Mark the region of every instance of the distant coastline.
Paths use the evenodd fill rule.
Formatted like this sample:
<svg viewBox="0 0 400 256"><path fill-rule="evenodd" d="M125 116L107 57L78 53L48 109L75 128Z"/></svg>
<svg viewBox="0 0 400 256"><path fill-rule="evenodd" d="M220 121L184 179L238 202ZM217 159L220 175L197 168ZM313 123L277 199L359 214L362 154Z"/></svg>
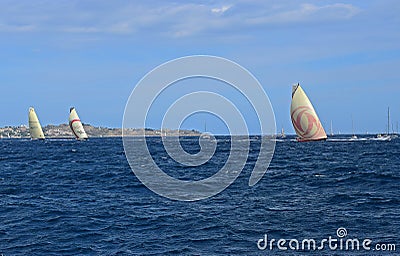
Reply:
<svg viewBox="0 0 400 256"><path fill-rule="evenodd" d="M175 130L167 129L162 131L160 130L148 128L130 128L124 130L124 135L133 136L143 136L144 134L147 136L179 136L199 136L201 133L195 130ZM122 137L122 128L95 127L89 124L83 124L85 130L89 137ZM75 138L68 124L61 124L59 125L48 125L43 127L43 131L46 138ZM29 127L25 125L18 126L8 126L0 128L0 138L30 138Z"/></svg>

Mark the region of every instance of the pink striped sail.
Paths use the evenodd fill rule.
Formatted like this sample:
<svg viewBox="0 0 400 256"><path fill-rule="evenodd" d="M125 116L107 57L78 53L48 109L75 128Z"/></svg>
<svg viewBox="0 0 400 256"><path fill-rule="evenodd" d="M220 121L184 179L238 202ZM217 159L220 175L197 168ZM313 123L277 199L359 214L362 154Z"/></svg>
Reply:
<svg viewBox="0 0 400 256"><path fill-rule="evenodd" d="M298 141L311 141L326 140L327 136L325 131L319 119L315 110L307 96L299 84L293 85L292 94L292 99L291 106L290 110L292 123L296 133L298 137L297 138Z"/></svg>

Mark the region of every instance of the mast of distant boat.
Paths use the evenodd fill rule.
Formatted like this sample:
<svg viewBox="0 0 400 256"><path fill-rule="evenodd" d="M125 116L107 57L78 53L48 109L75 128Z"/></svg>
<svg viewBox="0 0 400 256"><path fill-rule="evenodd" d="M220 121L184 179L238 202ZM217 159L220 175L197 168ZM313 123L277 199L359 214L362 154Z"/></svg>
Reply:
<svg viewBox="0 0 400 256"><path fill-rule="evenodd" d="M353 115L351 115L352 123L352 137L350 138L355 139L357 139L357 135L356 137L354 130L354 126Z"/></svg>
<svg viewBox="0 0 400 256"><path fill-rule="evenodd" d="M387 125L387 134L389 137L390 127L390 109L388 106L388 114L387 119L388 117L387 122L388 122Z"/></svg>
<svg viewBox="0 0 400 256"><path fill-rule="evenodd" d="M382 136L381 134L378 134L377 137L378 138L382 140L390 140L395 137L394 135L390 135L390 109L388 106L387 117L387 125L386 134Z"/></svg>
<svg viewBox="0 0 400 256"><path fill-rule="evenodd" d="M209 139L211 138L208 132L207 131L207 125L205 120L204 125L204 133L202 134L201 135L202 138Z"/></svg>
<svg viewBox="0 0 400 256"><path fill-rule="evenodd" d="M331 136L335 135L333 133L332 121L331 119L330 128L330 136Z"/></svg>

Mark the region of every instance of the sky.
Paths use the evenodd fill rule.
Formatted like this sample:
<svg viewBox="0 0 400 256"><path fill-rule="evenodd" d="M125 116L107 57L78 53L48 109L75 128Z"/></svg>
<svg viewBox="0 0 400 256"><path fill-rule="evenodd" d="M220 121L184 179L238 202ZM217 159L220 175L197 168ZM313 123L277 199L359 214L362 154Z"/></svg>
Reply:
<svg viewBox="0 0 400 256"><path fill-rule="evenodd" d="M258 80L268 95L275 113L277 130L284 128L287 133L294 133L290 118L291 85L299 82L308 95L327 131L332 120L334 133L352 133L352 118L356 133L377 133L386 131L387 108L390 107L394 130L400 118L400 15L400 2L396 0L366 1L302 1L272 0L174 1L151 0L147 1L61 1L14 1L0 0L0 126L27 124L28 107L34 106L42 125L67 123L70 106L75 106L83 122L98 126L121 127L125 105L132 90L142 77L162 63L180 57L199 54L220 56L236 62L251 72ZM226 133L226 127L215 116L199 114L184 122L183 128L205 130L215 133ZM157 115L162 115L161 109L148 121L150 128L157 128ZM231 91L221 89L226 98L237 97ZM250 118L249 123L250 130L257 130L257 122ZM205 88L218 87L216 83L212 85L203 80Z"/></svg>

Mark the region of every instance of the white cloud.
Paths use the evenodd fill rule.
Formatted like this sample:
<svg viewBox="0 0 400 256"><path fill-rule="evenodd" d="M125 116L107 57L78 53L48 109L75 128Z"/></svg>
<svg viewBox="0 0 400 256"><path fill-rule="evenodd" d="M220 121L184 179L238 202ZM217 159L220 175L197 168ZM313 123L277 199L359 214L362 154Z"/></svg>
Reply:
<svg viewBox="0 0 400 256"><path fill-rule="evenodd" d="M99 29L94 27L68 27L64 29L65 32L74 33L95 33L99 32Z"/></svg>
<svg viewBox="0 0 400 256"><path fill-rule="evenodd" d="M11 25L1 24L0 22L0 33L1 31L8 32L30 32L35 31L36 27L33 25Z"/></svg>
<svg viewBox="0 0 400 256"><path fill-rule="evenodd" d="M310 21L317 22L324 20L339 20L348 19L354 16L361 11L360 9L350 4L342 4L338 3L329 5L319 6L311 4L302 4L297 8L290 10L281 11L273 14L265 15L260 15L257 17L252 17L247 20L249 24L260 24L283 23L310 22Z"/></svg>
<svg viewBox="0 0 400 256"><path fill-rule="evenodd" d="M230 9L232 6L233 5L223 5L222 7L218 8L213 8L212 7L211 12L216 13L223 13Z"/></svg>
<svg viewBox="0 0 400 256"><path fill-rule="evenodd" d="M255 25L276 24L282 23L291 24L296 24L300 22L313 22L317 23L323 20L333 21L351 18L361 10L350 4L343 4L339 3L327 5L303 4L294 6L292 1L255 1L231 0L230 4L222 4L217 1L213 1L206 4L201 4L186 2L182 4L160 1L156 0L137 3L118 1L114 4L108 1L98 1L94 6L84 2L71 0L69 1L44 1L40 6L30 2L9 2L0 8L0 32L22 32L31 31L85 34L145 34L161 35L173 37L186 37L200 34L227 31L241 33L242 29L250 28Z"/></svg>

